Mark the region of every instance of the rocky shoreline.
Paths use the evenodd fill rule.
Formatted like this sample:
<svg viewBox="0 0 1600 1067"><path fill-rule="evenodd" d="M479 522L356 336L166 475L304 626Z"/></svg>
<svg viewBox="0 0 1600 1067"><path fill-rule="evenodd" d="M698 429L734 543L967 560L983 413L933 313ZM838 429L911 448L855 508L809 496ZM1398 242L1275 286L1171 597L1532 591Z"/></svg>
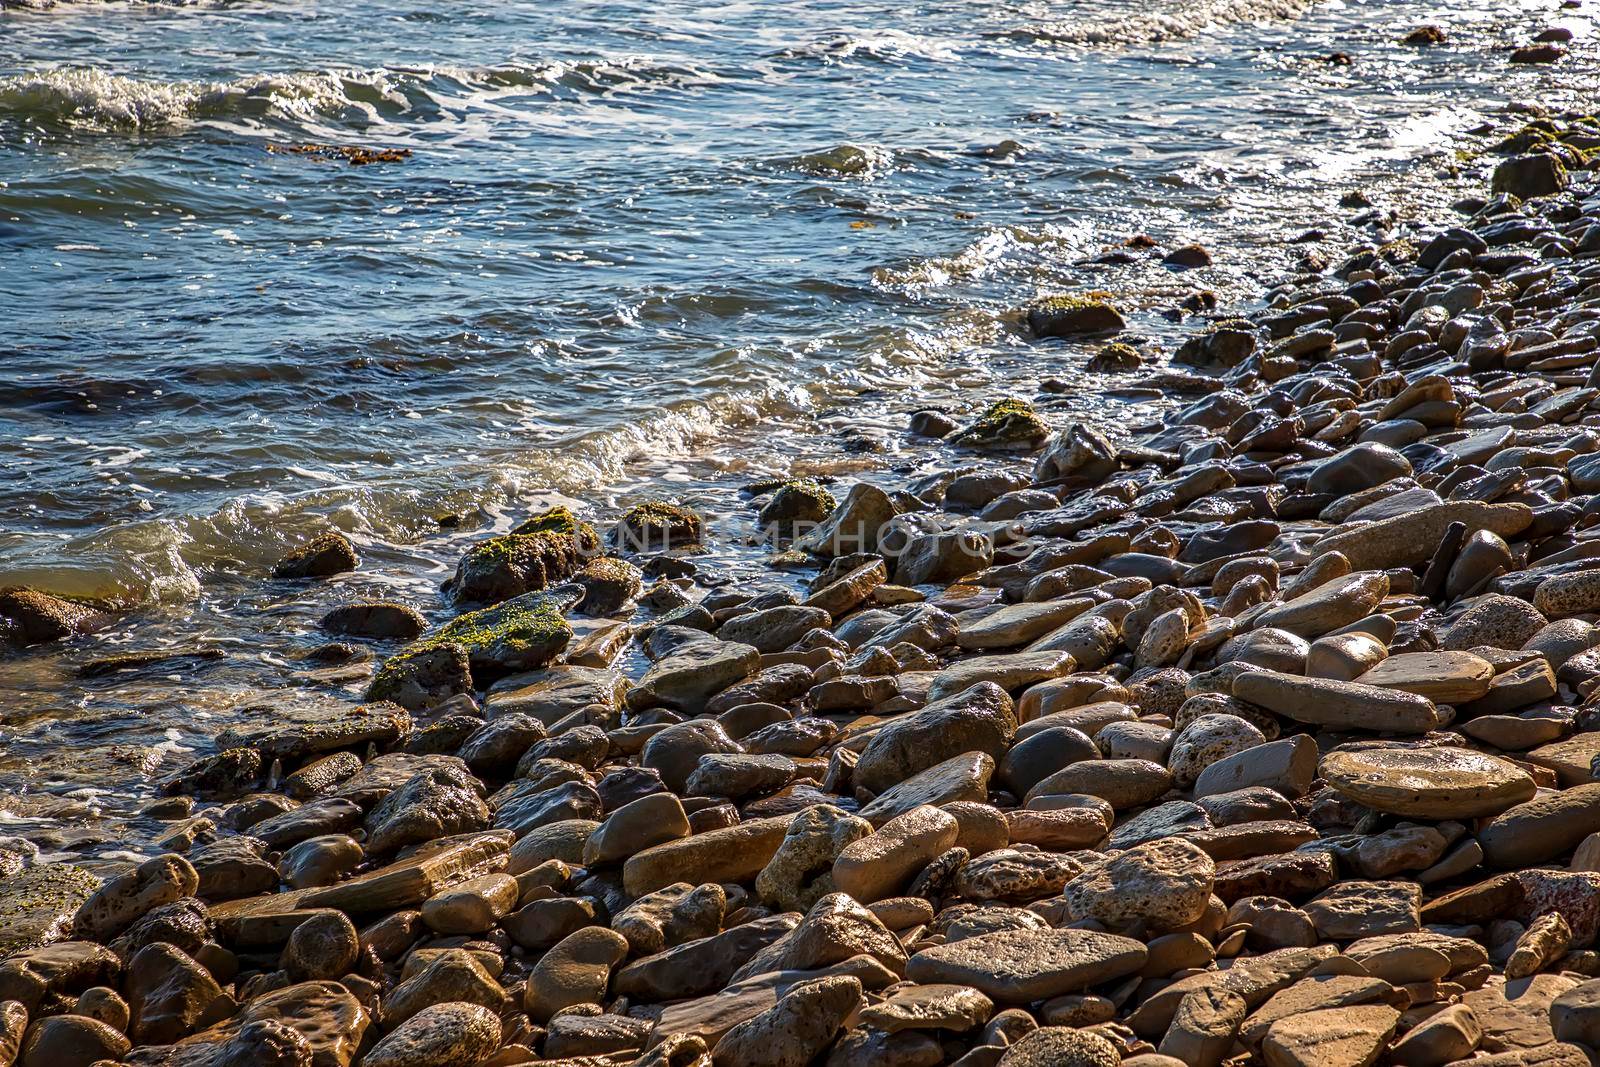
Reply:
<svg viewBox="0 0 1600 1067"><path fill-rule="evenodd" d="M760 524L780 541L773 567L809 575L805 591L725 584L696 562L705 519L668 501L635 507L604 532L562 507L469 548L442 592L459 614L438 629L406 603L350 603L324 618L329 662L370 641L388 652L363 703L339 718L237 738L171 776L146 810L158 847L105 880L16 838L0 843L0 1065L507 1067L512 1064L1139 1067L1588 1064L1600 1051L1600 696L1600 431L1596 278L1600 200L1583 177L1600 123L1578 115L1534 121L1503 143L1489 198L1458 205L1460 224L1374 248L1276 291L1257 317L1216 321L1190 339L1156 381L1197 395L1154 433L1119 447L1086 425L1050 426L1026 400L1003 399L965 427L938 411L917 412L908 430L975 456L968 468L883 485L777 481L748 487ZM105 611L26 591L0 593L2 636L25 644L70 638L107 623ZM1026 314L1035 336L1079 339L1122 329L1118 309L1091 293L1042 301ZM328 533L279 563L276 578L310 582L360 566L354 545ZM616 666L625 648L642 648L650 668L632 679ZM1108 344L1103 366L1137 364L1137 349Z"/></svg>

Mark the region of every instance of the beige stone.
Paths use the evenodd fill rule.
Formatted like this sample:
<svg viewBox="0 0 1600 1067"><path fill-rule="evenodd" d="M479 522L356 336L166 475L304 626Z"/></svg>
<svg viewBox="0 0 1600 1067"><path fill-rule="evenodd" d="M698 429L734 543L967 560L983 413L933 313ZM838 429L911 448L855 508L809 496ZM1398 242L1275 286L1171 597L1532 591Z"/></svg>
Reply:
<svg viewBox="0 0 1600 1067"><path fill-rule="evenodd" d="M1143 944L1130 938L1076 929L1048 930L1004 930L922 950L910 958L906 977L918 983L944 983L968 985L1002 1004L1023 1004L1085 989L1139 971L1149 954Z"/></svg>
<svg viewBox="0 0 1600 1067"><path fill-rule="evenodd" d="M469 1067L484 1060L499 1046L502 1034L501 1022L495 1013L479 1005L463 1003L446 1003L424 1009L387 1034L363 1058L361 1067Z"/></svg>
<svg viewBox="0 0 1600 1067"><path fill-rule="evenodd" d="M1455 705L1480 698L1488 692L1495 673L1494 665L1476 655L1463 651L1408 652L1389 657L1355 680L1363 684L1410 692L1438 703Z"/></svg>
<svg viewBox="0 0 1600 1067"><path fill-rule="evenodd" d="M1312 1012L1279 1020L1269 1031L1262 1045L1266 1067L1367 1067L1377 1061L1397 1025L1400 1013L1393 1008L1380 1005L1365 1005Z"/></svg>
<svg viewBox="0 0 1600 1067"><path fill-rule="evenodd" d="M1453 501L1429 506L1404 514L1339 530L1318 540L1312 550L1318 556L1337 551L1345 555L1354 567L1362 569L1387 569L1397 567L1413 567L1426 562L1443 539L1445 531L1453 522L1464 522L1469 530L1484 529L1509 539L1527 528L1532 521L1532 510L1523 504L1488 504L1472 501Z"/></svg>
<svg viewBox="0 0 1600 1067"><path fill-rule="evenodd" d="M1215 874L1214 860L1195 844L1178 837L1167 837L1131 848L1078 875L1062 889L1062 897L1073 919L1092 918L1113 931L1139 924L1158 933L1190 925L1203 917L1211 897Z"/></svg>
<svg viewBox="0 0 1600 1067"><path fill-rule="evenodd" d="M1159 1045L1159 1051L1192 1067L1219 1067L1233 1046L1236 1034L1246 1015L1247 1007L1243 998L1227 990L1218 988L1197 991L1185 995L1180 1002L1172 1023Z"/></svg>
<svg viewBox="0 0 1600 1067"><path fill-rule="evenodd" d="M871 834L851 843L840 852L833 866L833 883L835 888L866 904L895 895L914 874L955 844L959 829L956 819L938 808L923 805L896 817Z"/></svg>
<svg viewBox="0 0 1600 1067"><path fill-rule="evenodd" d="M629 949L628 942L619 933L603 927L588 927L574 932L547 952L535 966L529 977L523 1007L536 1022L544 1023L558 1010L576 1005L600 1003L605 997L613 968L627 957Z"/></svg>
<svg viewBox="0 0 1600 1067"><path fill-rule="evenodd" d="M1420 819L1464 819L1496 815L1534 797L1535 783L1527 772L1506 760L1464 748L1401 748L1395 747L1334 751L1322 759L1321 773L1331 786L1355 801L1382 812Z"/></svg>
<svg viewBox="0 0 1600 1067"><path fill-rule="evenodd" d="M748 821L654 846L630 857L623 867L624 886L631 895L638 896L680 881L695 883L710 881L733 883L751 881L771 859L782 842L791 820L788 816Z"/></svg>
<svg viewBox="0 0 1600 1067"><path fill-rule="evenodd" d="M503 918L516 908L520 894L517 879L503 872L473 878L436 894L423 903L421 909L423 920L436 933L447 935L476 934L488 932Z"/></svg>
<svg viewBox="0 0 1600 1067"><path fill-rule="evenodd" d="M1455 1061L1467 1059L1477 1047L1483 1036L1471 1009L1462 1003L1447 1007L1426 1019L1406 1033L1392 1048L1389 1059L1398 1067L1442 1067Z"/></svg>
<svg viewBox="0 0 1600 1067"><path fill-rule="evenodd" d="M1266 611L1256 618L1256 625L1281 629L1305 638L1314 638L1355 622L1370 614L1389 592L1389 578L1381 571L1363 570L1332 580L1294 599Z"/></svg>
<svg viewBox="0 0 1600 1067"><path fill-rule="evenodd" d="M1349 681L1356 680L1384 660L1387 655L1387 649L1382 642L1367 634L1354 632L1324 636L1312 642L1307 654L1305 674L1310 677Z"/></svg>
<svg viewBox="0 0 1600 1067"><path fill-rule="evenodd" d="M1402 734L1426 733L1438 726L1438 714L1433 702L1414 694L1351 682L1304 678L1264 670L1245 672L1234 680L1233 695L1300 723L1338 728Z"/></svg>

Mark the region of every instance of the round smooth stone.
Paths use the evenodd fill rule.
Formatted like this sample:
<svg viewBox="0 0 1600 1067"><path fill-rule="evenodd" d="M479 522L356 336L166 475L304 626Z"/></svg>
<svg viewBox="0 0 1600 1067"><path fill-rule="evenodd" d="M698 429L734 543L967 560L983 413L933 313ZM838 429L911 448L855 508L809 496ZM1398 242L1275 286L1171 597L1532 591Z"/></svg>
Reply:
<svg viewBox="0 0 1600 1067"><path fill-rule="evenodd" d="M1437 747L1433 748L1380 748L1329 753L1321 762L1320 774L1332 787L1357 802L1386 813L1422 819L1456 819L1494 815L1534 797L1536 786L1531 776L1513 763L1493 756L1461 748Z"/></svg>

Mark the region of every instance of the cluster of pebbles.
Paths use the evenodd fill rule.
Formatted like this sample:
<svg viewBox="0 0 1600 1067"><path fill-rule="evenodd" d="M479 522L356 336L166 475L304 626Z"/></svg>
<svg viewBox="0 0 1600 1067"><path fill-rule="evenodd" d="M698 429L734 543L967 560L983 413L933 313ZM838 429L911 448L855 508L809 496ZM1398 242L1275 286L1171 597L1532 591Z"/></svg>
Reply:
<svg viewBox="0 0 1600 1067"><path fill-rule="evenodd" d="M472 546L445 591L465 612L436 632L404 604L353 603L329 616L329 630L394 643L365 703L336 719L239 738L174 775L144 814L165 826L155 854L103 881L80 867L0 850L0 1067L350 1067L624 1067L1105 1067L1583 1065L1600 1049L1600 728L1600 362L1600 201L1568 186L1592 127L1547 123L1496 170L1494 198L1460 205L1465 221L1421 240L1365 250L1329 273L1274 293L1265 312L1196 334L1161 381L1199 394L1149 437L1120 447L1082 424L1051 429L1024 400L1004 400L967 427L926 411L912 425L992 458L890 491L864 481L835 496L805 481L756 487L763 521L794 538L778 564L816 568L808 589L713 586L694 564L699 517L667 503L634 509L606 536L560 508ZM3 605L13 631L39 640L84 628L92 611L15 592ZM352 547L330 534L283 562L281 577L313 577L355 567ZM1109 321L1091 297L1033 308L1041 336ZM615 664L632 641L651 666L631 681Z"/></svg>

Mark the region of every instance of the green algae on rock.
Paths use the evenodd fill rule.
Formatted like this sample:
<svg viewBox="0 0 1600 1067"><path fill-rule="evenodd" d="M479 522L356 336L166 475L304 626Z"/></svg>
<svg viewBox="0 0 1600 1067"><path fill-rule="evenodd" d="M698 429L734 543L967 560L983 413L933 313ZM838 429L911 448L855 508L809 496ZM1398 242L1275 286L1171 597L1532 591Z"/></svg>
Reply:
<svg viewBox="0 0 1600 1067"><path fill-rule="evenodd" d="M689 508L664 501L652 501L632 506L610 530L610 540L613 546L634 553L662 550L682 545L700 544L704 534L704 525L701 515Z"/></svg>
<svg viewBox="0 0 1600 1067"><path fill-rule="evenodd" d="M490 607L464 614L385 661L369 687L367 700L390 700L411 709L487 684L507 674L538 669L553 663L566 649L573 632L561 613L569 599L538 592L526 593ZM421 695L444 692L434 701Z"/></svg>
<svg viewBox="0 0 1600 1067"><path fill-rule="evenodd" d="M1560 156L1550 151L1540 150L1521 155L1512 156L1495 167L1491 182L1491 191L1497 193L1509 193L1526 199L1554 194L1567 188L1569 184L1567 169Z"/></svg>
<svg viewBox="0 0 1600 1067"><path fill-rule="evenodd" d="M598 551L600 542L599 536L592 525L580 519L566 506L558 505L527 519L511 530L514 535L525 535L545 533L567 535L573 537L580 548L587 552Z"/></svg>
<svg viewBox="0 0 1600 1067"><path fill-rule="evenodd" d="M808 479L790 479L779 483L773 496L759 511L757 520L761 527L785 537L794 537L800 526L817 524L825 520L838 504L833 494L816 482Z"/></svg>
<svg viewBox="0 0 1600 1067"><path fill-rule="evenodd" d="M1050 429L1027 401L1012 396L995 402L975 421L947 439L953 445L987 451L1031 451L1041 447L1049 437Z"/></svg>
<svg viewBox="0 0 1600 1067"><path fill-rule="evenodd" d="M800 479L789 477L780 476L763 478L745 484L740 487L740 494L751 497L757 497L773 493L787 485L799 481L806 481L810 479Z"/></svg>
<svg viewBox="0 0 1600 1067"><path fill-rule="evenodd" d="M1119 332L1125 328L1125 321L1117 308L1107 301L1096 296L1083 296L1064 294L1044 298L1027 309L1028 326L1038 338L1053 337L1067 338Z"/></svg>
<svg viewBox="0 0 1600 1067"><path fill-rule="evenodd" d="M0 958L46 945L68 936L72 919L80 907L100 886L100 878L77 866L63 863L31 867L5 880L0 886Z"/></svg>
<svg viewBox="0 0 1600 1067"><path fill-rule="evenodd" d="M586 551L575 535L557 532L538 532L523 534L513 533L490 538L475 544L462 556L450 585L450 594L457 604L493 604L539 590L568 577L581 567Z"/></svg>

